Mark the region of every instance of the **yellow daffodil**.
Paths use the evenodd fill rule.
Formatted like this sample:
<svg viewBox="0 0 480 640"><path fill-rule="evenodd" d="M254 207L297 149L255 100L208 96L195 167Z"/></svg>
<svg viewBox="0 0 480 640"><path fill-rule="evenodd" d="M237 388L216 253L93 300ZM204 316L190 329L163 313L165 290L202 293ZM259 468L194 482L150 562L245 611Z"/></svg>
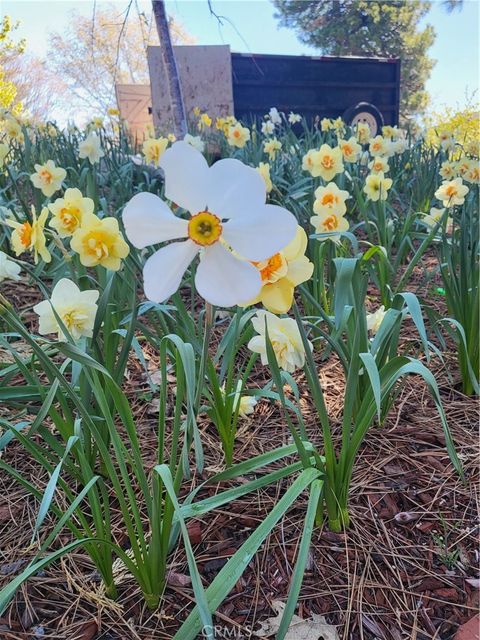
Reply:
<svg viewBox="0 0 480 640"><path fill-rule="evenodd" d="M208 114L206 113L202 113L199 119L198 125L197 125L199 130L202 130L206 128L210 128L212 124L212 120Z"/></svg>
<svg viewBox="0 0 480 640"><path fill-rule="evenodd" d="M194 116L199 117L201 113L201 111L200 107L197 106L193 108L193 112Z"/></svg>
<svg viewBox="0 0 480 640"><path fill-rule="evenodd" d="M45 196L48 197L52 196L54 192L60 189L62 182L66 176L66 170L55 166L55 164L52 160L48 160L44 165L36 164L34 165L36 173L32 174L30 177L31 181L36 188L40 189Z"/></svg>
<svg viewBox="0 0 480 640"><path fill-rule="evenodd" d="M108 108L107 113L109 116L113 117L117 117L120 115L120 111L116 108L110 107L112 108Z"/></svg>
<svg viewBox="0 0 480 640"><path fill-rule="evenodd" d="M378 331L383 321L384 317L386 313L384 305L381 305L375 312L366 315L367 328L374 336Z"/></svg>
<svg viewBox="0 0 480 640"><path fill-rule="evenodd" d="M464 203L465 197L469 190L469 188L465 185L463 183L461 178L455 178L454 180L441 182L442 184L435 193L435 197L442 202L444 207L450 207L456 205L460 205Z"/></svg>
<svg viewBox="0 0 480 640"><path fill-rule="evenodd" d="M441 166L439 173L441 177L445 180L449 180L455 178L457 175L457 169L455 163L448 161L444 161Z"/></svg>
<svg viewBox="0 0 480 640"><path fill-rule="evenodd" d="M335 130L338 136L342 136L344 134L345 130L345 124L341 117L337 117L332 123L333 129Z"/></svg>
<svg viewBox="0 0 480 640"><path fill-rule="evenodd" d="M101 158L105 155L103 150L101 149L101 145L100 140L97 135L93 132L88 134L86 139L79 143L79 158L83 159L87 158L92 165L100 161Z"/></svg>
<svg viewBox="0 0 480 640"><path fill-rule="evenodd" d="M16 280L20 280L20 273L21 269L19 265L11 260L10 260L8 255L1 251L0 252L0 282L6 279Z"/></svg>
<svg viewBox="0 0 480 640"><path fill-rule="evenodd" d="M51 299L42 301L33 307L34 312L39 316L39 334L44 335L56 333L59 340L66 340L66 336L55 315L54 310L70 335L76 341L83 337L92 337L99 294L98 290L89 290L81 291L75 283L68 279L62 278L53 289Z"/></svg>
<svg viewBox="0 0 480 640"><path fill-rule="evenodd" d="M239 148L243 148L245 146L246 142L250 140L250 131L247 127L243 127L240 123L236 123L228 128L227 141L229 145Z"/></svg>
<svg viewBox="0 0 480 640"><path fill-rule="evenodd" d="M49 222L49 226L56 230L60 238L70 237L81 225L83 217L93 213L94 209L94 203L92 199L83 196L80 190L76 188L70 188L65 191L64 197L56 199L53 203L49 204L49 208L53 216Z"/></svg>
<svg viewBox="0 0 480 640"><path fill-rule="evenodd" d="M28 251L33 252L35 265L37 264L39 256L47 263L51 262L51 257L50 253L46 247L46 240L44 232L45 223L48 216L48 209L44 206L37 220L35 208L32 206L31 210L32 214L32 223L27 221L22 223L12 220L7 220L6 224L14 229L11 238L11 244L16 256Z"/></svg>
<svg viewBox="0 0 480 640"><path fill-rule="evenodd" d="M150 138L144 141L142 148L143 155L144 155L147 162L152 164L156 167L158 167L160 158L163 153L166 149L169 142L167 138L161 137L156 139L154 138Z"/></svg>
<svg viewBox="0 0 480 640"><path fill-rule="evenodd" d="M168 135L167 133L167 138L170 143L172 143L176 141L176 137L173 133L169 133Z"/></svg>
<svg viewBox="0 0 480 640"><path fill-rule="evenodd" d="M464 178L464 177L469 170L470 168L470 161L468 158L464 157L462 159L458 160L455 164L456 172L457 176Z"/></svg>
<svg viewBox="0 0 480 640"><path fill-rule="evenodd" d="M351 136L348 140L339 140L338 145L342 152L344 161L348 162L353 163L357 161L362 150L361 145L357 142L355 137Z"/></svg>
<svg viewBox="0 0 480 640"><path fill-rule="evenodd" d="M386 138L394 138L395 136L395 131L396 127L393 127L389 125L386 125L382 126L382 135Z"/></svg>
<svg viewBox="0 0 480 640"><path fill-rule="evenodd" d="M295 287L311 278L314 266L305 255L308 242L307 236L302 227L298 226L295 238L282 250L265 261L254 263L260 272L262 283L262 287L257 297L250 301L248 305L260 303L268 310L273 313L282 314L287 313L292 306Z"/></svg>
<svg viewBox="0 0 480 640"><path fill-rule="evenodd" d="M368 165L368 167L372 173L386 173L389 171L389 167L387 159L383 157L378 156L373 158L373 159Z"/></svg>
<svg viewBox="0 0 480 640"><path fill-rule="evenodd" d="M369 199L375 202L379 200L383 201L387 200L388 192L392 185L392 179L388 178L385 178L383 172L378 172L380 173L371 174L367 176L365 185L363 190Z"/></svg>
<svg viewBox="0 0 480 640"><path fill-rule="evenodd" d="M248 343L248 348L252 351L260 354L262 364L267 366L268 362L266 340L266 327L268 327L268 336L277 360L278 366L288 372L293 373L295 370L304 366L305 358L305 352L299 329L295 320L291 318L280 318L267 311L259 310L252 319L252 324L258 335L254 336Z"/></svg>
<svg viewBox="0 0 480 640"><path fill-rule="evenodd" d="M263 179L264 179L267 193L270 193L273 187L270 175L270 166L268 163L260 162L256 170L259 172Z"/></svg>
<svg viewBox="0 0 480 640"><path fill-rule="evenodd" d="M116 271L120 268L121 260L129 254L129 248L120 231L117 219L113 217L99 218L93 214L87 214L83 216L81 227L74 232L70 245L73 251L79 254L81 263L87 267L100 265L110 270Z"/></svg>
<svg viewBox="0 0 480 640"><path fill-rule="evenodd" d="M369 124L360 122L356 126L356 138L360 144L366 144L370 140L371 134Z"/></svg>
<svg viewBox="0 0 480 640"><path fill-rule="evenodd" d="M342 217L346 211L346 199L350 198L348 191L339 189L335 183L331 182L324 186L318 187L315 192L315 199L313 207L314 212L319 215L334 213Z"/></svg>
<svg viewBox="0 0 480 640"><path fill-rule="evenodd" d="M282 144L277 138L273 138L264 142L263 147L264 153L267 153L271 161L275 160L277 154L282 148Z"/></svg>
<svg viewBox="0 0 480 640"><path fill-rule="evenodd" d="M234 396L233 406L234 410L238 410L238 416L242 418L246 418L250 415L254 413L255 407L257 404L257 399L253 396L241 396L242 384L240 379L237 384L236 390ZM221 389L222 395L225 395L225 385L223 385Z"/></svg>

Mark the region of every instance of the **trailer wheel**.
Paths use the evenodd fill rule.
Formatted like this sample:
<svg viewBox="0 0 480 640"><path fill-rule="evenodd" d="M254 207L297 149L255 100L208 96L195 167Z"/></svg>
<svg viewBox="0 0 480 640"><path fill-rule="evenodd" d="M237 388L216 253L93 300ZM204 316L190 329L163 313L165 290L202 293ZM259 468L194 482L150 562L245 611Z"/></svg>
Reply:
<svg viewBox="0 0 480 640"><path fill-rule="evenodd" d="M380 132L384 122L382 114L373 104L366 102L360 102L354 107L347 109L342 116L343 120L348 124L353 127L361 122L369 125L371 136L375 136Z"/></svg>

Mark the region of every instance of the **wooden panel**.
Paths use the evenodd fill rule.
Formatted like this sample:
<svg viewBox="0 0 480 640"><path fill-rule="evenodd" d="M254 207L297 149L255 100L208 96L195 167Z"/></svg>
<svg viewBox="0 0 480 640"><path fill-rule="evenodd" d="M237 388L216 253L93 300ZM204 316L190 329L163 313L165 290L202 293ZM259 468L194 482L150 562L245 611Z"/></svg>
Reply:
<svg viewBox="0 0 480 640"><path fill-rule="evenodd" d="M195 106L206 112L212 117L231 115L233 111L232 76L230 47L226 45L210 45L208 46L175 46L174 50L181 84L187 118L191 118ZM169 94L160 47L148 47L147 52L151 82L153 119L155 127L159 130L166 133L172 131L172 120Z"/></svg>
<svg viewBox="0 0 480 640"><path fill-rule="evenodd" d="M118 107L120 111L121 118L127 122L131 135L139 141L143 140L146 136L147 129L152 127L151 102L150 85L116 85L115 89Z"/></svg>

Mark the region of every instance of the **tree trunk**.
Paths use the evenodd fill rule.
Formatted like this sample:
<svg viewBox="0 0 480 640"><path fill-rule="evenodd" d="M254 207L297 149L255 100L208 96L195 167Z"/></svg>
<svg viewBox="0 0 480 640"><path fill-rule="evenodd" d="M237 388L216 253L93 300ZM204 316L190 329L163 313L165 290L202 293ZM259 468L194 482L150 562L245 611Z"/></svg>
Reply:
<svg viewBox="0 0 480 640"><path fill-rule="evenodd" d="M167 79L173 118L174 132L177 138L183 139L187 132L187 127L186 118L179 76L170 35L169 27L165 7L164 0L152 0L152 6L160 42L161 51Z"/></svg>

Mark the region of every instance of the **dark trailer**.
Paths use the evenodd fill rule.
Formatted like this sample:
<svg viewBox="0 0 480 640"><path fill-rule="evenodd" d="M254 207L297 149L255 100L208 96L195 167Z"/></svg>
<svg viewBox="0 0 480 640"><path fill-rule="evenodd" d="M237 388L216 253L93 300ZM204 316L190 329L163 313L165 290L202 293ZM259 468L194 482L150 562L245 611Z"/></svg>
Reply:
<svg viewBox="0 0 480 640"><path fill-rule="evenodd" d="M231 53L233 96L235 116L240 119L262 118L272 106L288 114L291 110L302 115L310 121L317 117L336 118L340 116L349 124L355 124L361 121L368 122L373 136L383 124L396 125L399 118L400 60L395 58L374 58L352 57L266 55Z"/></svg>

